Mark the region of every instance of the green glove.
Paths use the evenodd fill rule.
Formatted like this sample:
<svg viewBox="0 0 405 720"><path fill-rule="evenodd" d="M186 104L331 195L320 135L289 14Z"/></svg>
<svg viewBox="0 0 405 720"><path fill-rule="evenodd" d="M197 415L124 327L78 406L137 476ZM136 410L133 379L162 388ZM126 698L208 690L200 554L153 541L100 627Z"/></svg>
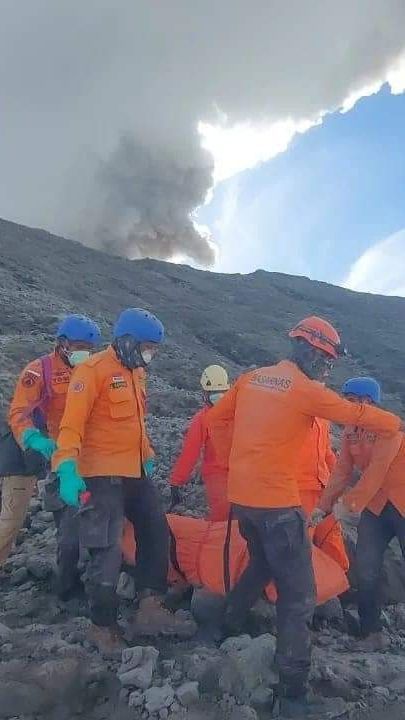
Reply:
<svg viewBox="0 0 405 720"><path fill-rule="evenodd" d="M33 450L40 453L48 460L50 460L57 447L56 442L52 439L46 436L39 430L35 428L28 428L23 433L21 437L21 443L24 450Z"/></svg>
<svg viewBox="0 0 405 720"><path fill-rule="evenodd" d="M148 477L150 477L153 473L155 469L155 462L154 458L150 458L143 463L143 468L144 474Z"/></svg>
<svg viewBox="0 0 405 720"><path fill-rule="evenodd" d="M59 479L59 496L67 505L79 507L80 502L80 494L86 490L86 485L82 477L78 473L76 460L64 460L55 471Z"/></svg>

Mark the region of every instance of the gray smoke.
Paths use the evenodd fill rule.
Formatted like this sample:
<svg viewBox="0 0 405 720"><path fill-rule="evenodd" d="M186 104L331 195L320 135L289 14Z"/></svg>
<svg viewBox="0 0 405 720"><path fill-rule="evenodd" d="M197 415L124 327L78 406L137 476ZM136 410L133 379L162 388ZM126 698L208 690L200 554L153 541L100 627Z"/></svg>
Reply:
<svg viewBox="0 0 405 720"><path fill-rule="evenodd" d="M0 214L14 220L72 234L90 244L133 257L146 255L165 258L182 253L207 266L213 259L212 245L194 226L191 213L203 203L212 183L212 159L202 150L197 130L199 121L232 124L248 121L262 125L284 119L316 121L322 113L338 108L349 94L386 77L388 70L405 49L405 0L250 0L164 0L58 0L3 0L1 5L0 48Z"/></svg>

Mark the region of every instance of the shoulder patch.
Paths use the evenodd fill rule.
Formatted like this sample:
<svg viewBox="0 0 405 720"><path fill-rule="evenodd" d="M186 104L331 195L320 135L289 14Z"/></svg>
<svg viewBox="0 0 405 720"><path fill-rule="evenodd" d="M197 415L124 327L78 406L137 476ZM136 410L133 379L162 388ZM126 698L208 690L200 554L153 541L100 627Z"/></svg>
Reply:
<svg viewBox="0 0 405 720"><path fill-rule="evenodd" d="M85 385L84 383L80 381L75 381L77 382L73 382L72 387L72 391L76 393L84 392L82 391L85 389Z"/></svg>
<svg viewBox="0 0 405 720"><path fill-rule="evenodd" d="M23 375L22 380L22 385L27 388L34 386L40 379L41 377L40 373L35 372L37 371L31 370L26 370Z"/></svg>

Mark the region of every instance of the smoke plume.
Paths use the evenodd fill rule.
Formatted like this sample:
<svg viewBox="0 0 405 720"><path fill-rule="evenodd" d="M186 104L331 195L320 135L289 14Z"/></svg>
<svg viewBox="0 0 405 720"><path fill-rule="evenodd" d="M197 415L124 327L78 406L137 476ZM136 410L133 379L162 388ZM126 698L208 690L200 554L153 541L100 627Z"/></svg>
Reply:
<svg viewBox="0 0 405 720"><path fill-rule="evenodd" d="M3 0L0 28L0 184L4 189L0 202L1 216L77 237L87 243L130 257L150 256L168 258L178 255L192 257L198 264L209 265L215 259L212 243L193 222L193 212L204 202L212 184L214 160L202 147L198 123L226 128L247 125L261 129L287 123L291 131L318 122L323 115L387 81L405 50L405 0L284 0L203 0L59 0ZM234 155L244 157L243 148L235 144Z"/></svg>

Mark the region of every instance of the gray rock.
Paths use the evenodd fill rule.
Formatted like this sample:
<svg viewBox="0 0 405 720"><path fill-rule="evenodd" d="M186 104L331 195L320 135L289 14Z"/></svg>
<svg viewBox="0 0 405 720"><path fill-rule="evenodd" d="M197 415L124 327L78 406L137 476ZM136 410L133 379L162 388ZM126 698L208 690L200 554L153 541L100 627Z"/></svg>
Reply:
<svg viewBox="0 0 405 720"><path fill-rule="evenodd" d="M150 713L158 712L164 708L169 708L172 704L174 700L174 689L169 685L165 685L162 687L152 687L145 691L145 708Z"/></svg>
<svg viewBox="0 0 405 720"><path fill-rule="evenodd" d="M42 510L37 513L36 518L39 521L45 523L53 523L54 519L53 514L52 512L42 511Z"/></svg>
<svg viewBox="0 0 405 720"><path fill-rule="evenodd" d="M168 660L163 660L161 664L162 672L165 677L170 677L175 669L175 661L174 659L170 659Z"/></svg>
<svg viewBox="0 0 405 720"><path fill-rule="evenodd" d="M223 661L220 668L219 686L222 691L229 693L243 702L249 701L253 691L262 686L268 687L277 682L277 676L274 665L276 642L274 636L268 634L252 639L244 635L239 638L231 638L222 645Z"/></svg>
<svg viewBox="0 0 405 720"><path fill-rule="evenodd" d="M133 687L145 690L151 686L152 682L153 674L156 668L159 652L153 647L135 647L126 649L122 652L122 664L118 671L118 677L122 685L126 687Z"/></svg>
<svg viewBox="0 0 405 720"><path fill-rule="evenodd" d="M237 706L233 708L229 717L229 720L258 720L258 716L256 711L252 707L245 705Z"/></svg>
<svg viewBox="0 0 405 720"><path fill-rule="evenodd" d="M0 623L0 644L6 643L10 641L10 640L13 636L13 632L9 627L4 624Z"/></svg>
<svg viewBox="0 0 405 720"><path fill-rule="evenodd" d="M181 705L185 707L189 707L194 704L198 703L200 696L199 691L199 687L198 682L194 681L190 681L185 683L178 687L175 694Z"/></svg>
<svg viewBox="0 0 405 720"><path fill-rule="evenodd" d="M131 600L135 599L136 595L135 583L133 578L123 571L120 575L119 580L117 586L117 593L120 598L124 599Z"/></svg>
<svg viewBox="0 0 405 720"><path fill-rule="evenodd" d="M36 578L40 580L45 579L51 575L53 570L52 565L49 561L43 558L38 556L34 556L27 559L27 568L30 574Z"/></svg>
<svg viewBox="0 0 405 720"><path fill-rule="evenodd" d="M138 691L133 691L129 696L128 703L129 707L139 708L143 706L145 701L145 697L144 694Z"/></svg>
<svg viewBox="0 0 405 720"><path fill-rule="evenodd" d="M162 708L159 712L159 716L160 720L167 720L167 719L169 715L169 710L166 708Z"/></svg>
<svg viewBox="0 0 405 720"><path fill-rule="evenodd" d="M29 576L26 567L21 567L11 573L10 584L13 586L19 586L26 582L27 581Z"/></svg>

